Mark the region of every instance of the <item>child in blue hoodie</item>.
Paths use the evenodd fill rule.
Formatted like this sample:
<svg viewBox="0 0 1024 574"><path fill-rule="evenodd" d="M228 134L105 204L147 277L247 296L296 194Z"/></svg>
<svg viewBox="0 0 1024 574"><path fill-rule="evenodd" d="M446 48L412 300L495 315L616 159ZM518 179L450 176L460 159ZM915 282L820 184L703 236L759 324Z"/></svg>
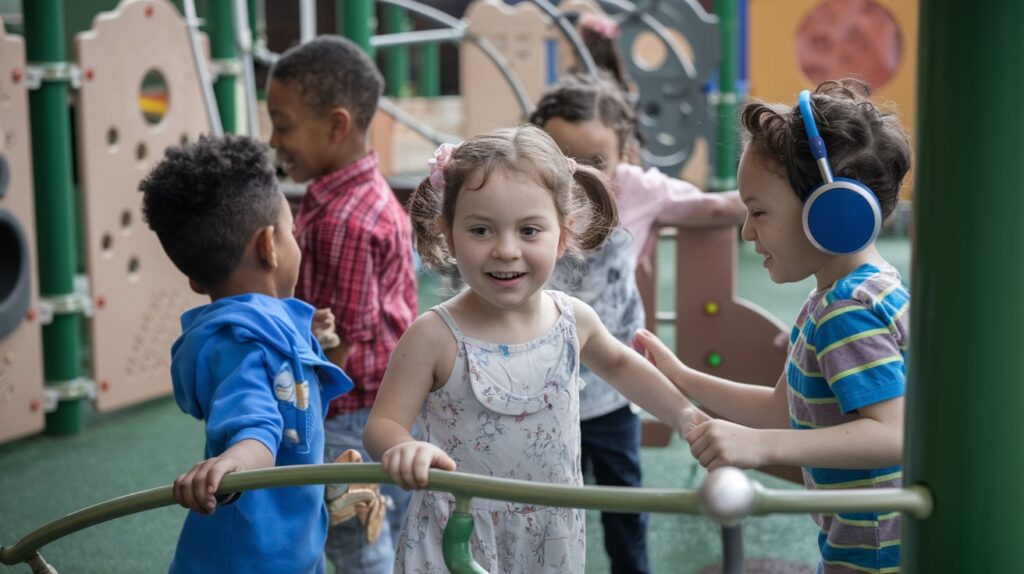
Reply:
<svg viewBox="0 0 1024 574"><path fill-rule="evenodd" d="M258 490L220 500L213 495L226 473L275 466L322 463L323 452L323 418L328 401L353 387L348 377L327 359L310 331L314 308L292 297L301 255L292 233L292 213L277 186L267 147L253 139L229 136L220 138L202 137L198 142L168 149L165 159L142 181L144 215L171 260L189 279L192 290L210 296L211 303L187 311L181 318L183 333L172 347L172 374L174 397L183 411L205 422L205 458L174 481L174 498L189 510L170 567L170 572L206 573L323 572L322 555L328 524L322 484Z"/></svg>

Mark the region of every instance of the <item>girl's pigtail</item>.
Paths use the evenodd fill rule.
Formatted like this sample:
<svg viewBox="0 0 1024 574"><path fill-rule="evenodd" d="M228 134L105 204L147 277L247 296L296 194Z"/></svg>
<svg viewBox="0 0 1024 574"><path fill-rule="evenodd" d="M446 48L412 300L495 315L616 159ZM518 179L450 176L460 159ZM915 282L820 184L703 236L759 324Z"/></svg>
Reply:
<svg viewBox="0 0 1024 574"><path fill-rule="evenodd" d="M572 176L574 181L574 193L577 188L583 191L583 195L579 197L584 205L584 212L590 216L580 218L577 236L577 243L580 249L586 251L594 250L602 245L618 225L618 214L614 196L610 183L603 173L590 166L578 165Z"/></svg>
<svg viewBox="0 0 1024 574"><path fill-rule="evenodd" d="M432 268L444 268L452 263L444 232L440 225L444 190L435 188L428 177L423 180L413 194L409 202L409 213L412 224L414 243L416 249L426 266Z"/></svg>

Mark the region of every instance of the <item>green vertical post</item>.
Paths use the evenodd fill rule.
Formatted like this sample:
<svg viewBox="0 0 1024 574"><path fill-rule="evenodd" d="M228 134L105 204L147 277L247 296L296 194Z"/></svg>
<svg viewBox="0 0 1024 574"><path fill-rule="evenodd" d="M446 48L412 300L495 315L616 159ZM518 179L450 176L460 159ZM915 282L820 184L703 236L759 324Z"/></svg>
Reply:
<svg viewBox="0 0 1024 574"><path fill-rule="evenodd" d="M373 55L373 50L370 44L370 39L376 27L373 9L374 4L373 0L338 0L336 14L341 17L337 25L337 30L341 30L341 34L360 46L368 54Z"/></svg>
<svg viewBox="0 0 1024 574"><path fill-rule="evenodd" d="M419 48L420 61L419 64L419 95L425 97L435 97L440 96L441 92L440 81L440 45L436 43L422 44Z"/></svg>
<svg viewBox="0 0 1024 574"><path fill-rule="evenodd" d="M1024 458L1019 454L1024 397L1024 305L1017 303L1024 288L1024 262L1020 255L1020 227L1024 206L1024 111L1019 102L1024 79L1024 36L1020 32L1024 6L1019 0L991 0L983 8L957 0L921 1L917 102L915 209L916 235L912 294L905 484L926 484L935 498L934 514L925 521L906 519L903 552L904 573L1024 572L1024 555L1019 546L1024 526ZM963 96L962 86L970 86L969 96Z"/></svg>
<svg viewBox="0 0 1024 574"><path fill-rule="evenodd" d="M710 191L723 191L736 189L736 173L738 158L737 110L739 96L737 90L739 67L739 25L737 0L715 0L713 5L715 12L719 19L719 26L721 61L718 74L718 94L716 110L717 126L717 139L714 175L709 182Z"/></svg>
<svg viewBox="0 0 1024 574"><path fill-rule="evenodd" d="M68 105L69 79L47 79L29 93L35 199L37 251L40 293L44 297L68 297L74 295L74 279L77 263L77 225L72 177L72 146ZM67 65L62 0L33 0L23 4L27 58L31 65ZM81 313L56 313L51 324L43 326L44 373L47 384L71 382L80 377ZM72 434L82 429L82 400L59 401L57 410L46 415L46 432L53 434Z"/></svg>
<svg viewBox="0 0 1024 574"><path fill-rule="evenodd" d="M404 96L407 90L409 65L409 49L405 46L388 47L383 51L386 94L392 97ZM382 6L383 26L385 33L399 33L408 31L411 27L404 9L393 5Z"/></svg>
<svg viewBox="0 0 1024 574"><path fill-rule="evenodd" d="M233 25L233 15L231 0L210 0L209 4L208 29L212 59L221 65L220 74L214 85L214 91L223 126L225 133L239 133L237 102L237 80L241 63L236 54Z"/></svg>

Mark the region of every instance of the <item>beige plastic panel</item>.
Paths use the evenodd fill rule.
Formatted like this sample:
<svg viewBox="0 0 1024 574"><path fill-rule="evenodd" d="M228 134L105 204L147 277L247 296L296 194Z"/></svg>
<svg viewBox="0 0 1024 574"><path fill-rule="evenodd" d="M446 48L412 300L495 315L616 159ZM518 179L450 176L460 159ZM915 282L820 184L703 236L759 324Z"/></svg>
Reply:
<svg viewBox="0 0 1024 574"><path fill-rule="evenodd" d="M795 105L799 91L814 88L814 84L803 72L797 56L797 36L801 25L811 12L826 2L822 0L749 0L748 9L749 34L748 53L749 96L767 101L777 101ZM894 102L903 124L910 134L914 134L915 118L919 0L871 0L887 12L899 29L900 47L900 61L892 76L883 86L872 86L872 100L876 103ZM905 180L902 197L909 200L912 195L913 172Z"/></svg>
<svg viewBox="0 0 1024 574"><path fill-rule="evenodd" d="M0 442L41 431L44 426L42 395L44 380L41 340L41 327L38 321L37 304L38 285L36 268L35 227L28 101L25 83L25 51L23 38L6 34L0 21L0 152L7 162L11 178L6 193L0 200L0 210L13 215L22 229L28 245L31 302L30 310L21 326L0 340Z"/></svg>
<svg viewBox="0 0 1024 574"><path fill-rule="evenodd" d="M173 266L142 219L139 181L161 158L168 147L208 131L198 81L192 66L184 21L171 3L164 0L123 1L115 11L97 15L91 30L76 37L78 64L82 72L78 114L78 156L84 207L87 268L95 311L90 325L93 377L97 383L96 409L107 411L170 393L169 362L171 344L180 332L179 315L186 309L207 301L189 291L187 279ZM160 71L167 86L169 105L160 123L149 125L140 110L138 96L144 76L151 70Z"/></svg>
<svg viewBox="0 0 1024 574"><path fill-rule="evenodd" d="M532 4L522 3L515 6L507 6L500 0L476 0L467 8L464 18L470 24L467 33L489 40L510 64L512 74L518 77L528 94L531 106L536 103L545 88L545 51L548 40L557 40L559 36L552 28L548 18ZM520 125L526 121L510 86L489 58L471 42L465 40L460 47L461 92L463 96L464 114L464 136L469 137L498 128Z"/></svg>

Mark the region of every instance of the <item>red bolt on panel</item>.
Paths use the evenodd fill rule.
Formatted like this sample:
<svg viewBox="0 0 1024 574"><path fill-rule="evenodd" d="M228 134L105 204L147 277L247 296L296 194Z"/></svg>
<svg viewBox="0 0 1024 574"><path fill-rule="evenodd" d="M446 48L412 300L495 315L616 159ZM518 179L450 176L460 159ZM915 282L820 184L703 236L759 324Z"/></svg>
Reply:
<svg viewBox="0 0 1024 574"><path fill-rule="evenodd" d="M41 407L40 401L37 399L32 399L30 402L29 406L31 411L34 412L38 412Z"/></svg>
<svg viewBox="0 0 1024 574"><path fill-rule="evenodd" d="M93 68L88 68L85 72L85 78L88 82L89 81L93 80L95 76L95 73Z"/></svg>
<svg viewBox="0 0 1024 574"><path fill-rule="evenodd" d="M110 385L108 380L106 379L101 379L99 386L100 390L103 392L107 392L109 389Z"/></svg>
<svg viewBox="0 0 1024 574"><path fill-rule="evenodd" d="M105 307L106 301L104 296L102 295L98 295L96 299L96 304L97 308L101 309Z"/></svg>
<svg viewBox="0 0 1024 574"><path fill-rule="evenodd" d="M12 70L11 75L12 80L15 84L19 83L22 78L22 72L20 68L16 68Z"/></svg>
<svg viewBox="0 0 1024 574"><path fill-rule="evenodd" d="M154 14L154 9L152 5L147 5L144 11L146 17L150 17Z"/></svg>
<svg viewBox="0 0 1024 574"><path fill-rule="evenodd" d="M36 316L36 310L31 308L26 312L26 320L30 322L35 320Z"/></svg>

